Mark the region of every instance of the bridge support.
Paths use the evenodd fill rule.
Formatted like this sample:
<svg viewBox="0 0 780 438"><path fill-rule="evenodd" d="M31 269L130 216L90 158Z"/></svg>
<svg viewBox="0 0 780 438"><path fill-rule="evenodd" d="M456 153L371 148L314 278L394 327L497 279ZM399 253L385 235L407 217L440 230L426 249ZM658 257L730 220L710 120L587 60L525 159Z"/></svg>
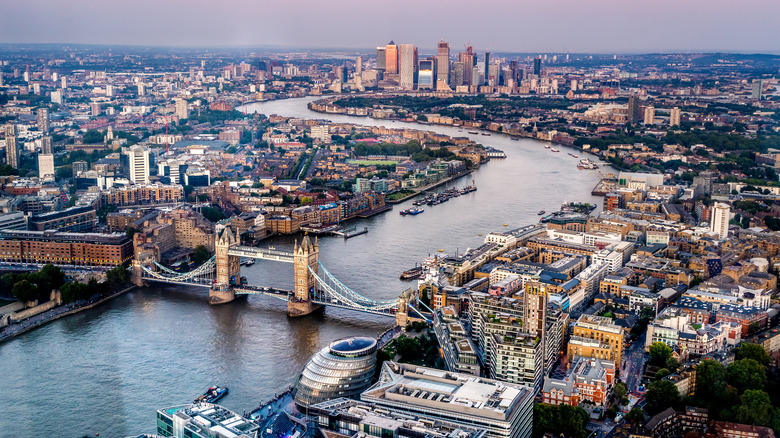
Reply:
<svg viewBox="0 0 780 438"><path fill-rule="evenodd" d="M232 287L225 285L218 284L210 288L209 293L209 304L214 305L223 304L231 302L235 300L235 293Z"/></svg>
<svg viewBox="0 0 780 438"><path fill-rule="evenodd" d="M323 307L311 301L311 293L317 285L313 275L310 271L310 268L316 272L318 271L318 242L316 238L313 245L308 236L304 236L300 246L296 243L293 251L294 265L294 295L288 300L288 317L294 317L305 316L321 309Z"/></svg>

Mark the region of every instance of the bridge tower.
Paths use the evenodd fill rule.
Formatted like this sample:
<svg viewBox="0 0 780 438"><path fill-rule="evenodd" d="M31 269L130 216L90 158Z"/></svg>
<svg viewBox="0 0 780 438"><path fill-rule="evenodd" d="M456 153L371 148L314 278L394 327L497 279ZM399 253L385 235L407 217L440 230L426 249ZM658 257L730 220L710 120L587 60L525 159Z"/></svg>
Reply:
<svg viewBox="0 0 780 438"><path fill-rule="evenodd" d="M308 236L305 236L299 246L296 240L293 252L294 262L294 294L288 302L288 316L295 317L307 315L315 311L319 310L322 306L312 302L310 293L316 286L316 282L314 276L310 271L318 272L318 256L319 252L318 241L316 237L313 245Z"/></svg>
<svg viewBox="0 0 780 438"><path fill-rule="evenodd" d="M216 237L215 243L216 259L216 283L211 288L209 294L209 304L221 304L231 302L236 298L232 286L239 279L240 269L240 258L236 256L229 256L229 250L230 246L236 244L237 240L230 227L225 227Z"/></svg>

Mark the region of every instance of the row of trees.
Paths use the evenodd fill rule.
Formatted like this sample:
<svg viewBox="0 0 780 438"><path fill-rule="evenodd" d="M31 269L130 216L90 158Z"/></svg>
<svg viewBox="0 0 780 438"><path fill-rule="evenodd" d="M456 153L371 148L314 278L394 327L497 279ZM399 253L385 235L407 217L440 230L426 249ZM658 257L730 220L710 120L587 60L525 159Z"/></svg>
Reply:
<svg viewBox="0 0 780 438"><path fill-rule="evenodd" d="M65 282L65 274L60 268L51 264L47 264L37 272L23 273L9 273L5 274L0 277L0 293L4 296L12 295L21 301L48 301L51 291L60 288Z"/></svg>
<svg viewBox="0 0 780 438"><path fill-rule="evenodd" d="M106 272L106 281L99 283L93 279L90 283L84 284L77 282L66 282L65 273L58 267L51 264L47 264L37 272L23 273L8 273L0 277L0 295L5 296L11 295L24 302L37 300L41 302L48 301L52 290L59 289L64 302L73 302L87 299L97 294L105 294L124 286L130 282L130 274L123 266L119 266Z"/></svg>

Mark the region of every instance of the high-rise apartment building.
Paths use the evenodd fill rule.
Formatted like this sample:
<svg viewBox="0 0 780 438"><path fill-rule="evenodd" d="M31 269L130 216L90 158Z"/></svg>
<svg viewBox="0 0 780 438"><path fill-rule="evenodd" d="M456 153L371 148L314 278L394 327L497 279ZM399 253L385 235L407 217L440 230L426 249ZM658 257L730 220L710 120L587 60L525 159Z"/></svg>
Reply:
<svg viewBox="0 0 780 438"><path fill-rule="evenodd" d="M18 169L20 165L20 159L16 127L13 123L10 123L5 126L5 136L6 144L5 148L6 156L6 164L7 164L15 169Z"/></svg>
<svg viewBox="0 0 780 438"><path fill-rule="evenodd" d="M650 105L652 106L646 106L644 109L644 115L643 119L645 125L653 125L655 120L655 110L654 106Z"/></svg>
<svg viewBox="0 0 780 438"><path fill-rule="evenodd" d="M49 115L48 108L39 108L36 113L37 123L38 130L45 135L49 133Z"/></svg>
<svg viewBox="0 0 780 438"><path fill-rule="evenodd" d="M450 76L450 87L454 88L460 86L464 84L464 74L465 66L463 62L459 61L453 63L453 67Z"/></svg>
<svg viewBox="0 0 780 438"><path fill-rule="evenodd" d="M418 89L435 89L434 76L434 70L436 62L434 59L420 59L418 65Z"/></svg>
<svg viewBox="0 0 780 438"><path fill-rule="evenodd" d="M51 154L53 153L52 146L51 137L49 136L45 136L41 138L41 153L46 154Z"/></svg>
<svg viewBox="0 0 780 438"><path fill-rule="evenodd" d="M638 123L640 119L640 101L639 96L635 95L631 95L628 100L627 115L627 119L628 123L633 124Z"/></svg>
<svg viewBox="0 0 780 438"><path fill-rule="evenodd" d="M670 123L669 121L670 126L680 126L681 118L681 111L679 107L675 107L670 110Z"/></svg>
<svg viewBox="0 0 780 438"><path fill-rule="evenodd" d="M150 153L149 149L139 146L131 146L124 151L129 179L135 184L148 184L150 181Z"/></svg>
<svg viewBox="0 0 780 438"><path fill-rule="evenodd" d="M458 61L463 64L463 80L462 84L467 85L474 85L473 78L474 76L473 71L476 64L476 59L475 55L473 51L473 47L469 45L466 47L466 51L459 53L459 57Z"/></svg>
<svg viewBox="0 0 780 438"><path fill-rule="evenodd" d="M490 57L491 53L486 51L484 61L484 72L485 76L484 81L486 85L489 85L490 80L489 79L490 75L489 73L490 61Z"/></svg>
<svg viewBox="0 0 780 438"><path fill-rule="evenodd" d="M449 43L441 40L438 44L437 55L437 73L436 78L437 82L441 80L445 84L449 83L450 65L450 50Z"/></svg>
<svg viewBox="0 0 780 438"><path fill-rule="evenodd" d="M386 61L385 62L385 72L389 74L399 74L399 50L398 46L392 40L385 48Z"/></svg>
<svg viewBox="0 0 780 438"><path fill-rule="evenodd" d="M361 56L357 56L355 62L355 74L356 76L360 76L362 73L362 58Z"/></svg>
<svg viewBox="0 0 780 438"><path fill-rule="evenodd" d="M37 158L38 164L38 176L41 180L54 179L55 173L54 162L54 158L53 154L49 153L40 153Z"/></svg>
<svg viewBox="0 0 780 438"><path fill-rule="evenodd" d="M412 44L402 44L398 46L399 60L399 84L402 89L406 90L410 90L414 89L415 77L415 67L416 63L415 61L416 55L415 57L416 47Z"/></svg>
<svg viewBox="0 0 780 438"><path fill-rule="evenodd" d="M711 224L710 228L712 232L717 233L720 241L726 240L728 236L728 227L730 219L730 205L723 203L715 203L711 208Z"/></svg>
<svg viewBox="0 0 780 438"><path fill-rule="evenodd" d="M542 61L540 57L538 57L533 59L533 74L537 76L541 76L541 61Z"/></svg>
<svg viewBox="0 0 780 438"><path fill-rule="evenodd" d="M184 99L175 99L175 116L177 120L187 119L189 115L188 110L188 102Z"/></svg>
<svg viewBox="0 0 780 438"><path fill-rule="evenodd" d="M752 89L751 98L755 100L761 100L762 98L763 87L763 83L761 79L754 79L752 83Z"/></svg>

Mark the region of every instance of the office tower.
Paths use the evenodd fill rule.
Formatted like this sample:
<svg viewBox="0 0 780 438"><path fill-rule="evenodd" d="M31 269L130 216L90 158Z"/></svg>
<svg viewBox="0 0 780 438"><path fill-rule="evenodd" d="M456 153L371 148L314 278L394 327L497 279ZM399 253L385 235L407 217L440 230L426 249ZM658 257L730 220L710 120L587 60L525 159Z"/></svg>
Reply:
<svg viewBox="0 0 780 438"><path fill-rule="evenodd" d="M419 60L418 69L418 89L433 89L435 84L434 83L434 69L436 61L433 59L423 59Z"/></svg>
<svg viewBox="0 0 780 438"><path fill-rule="evenodd" d="M464 73L465 67L463 62L458 61L453 63L452 71L450 77L450 85L453 89L458 86L464 85Z"/></svg>
<svg viewBox="0 0 780 438"><path fill-rule="evenodd" d="M188 112L188 102L184 99L179 98L175 100L175 116L177 120L187 119L189 115Z"/></svg>
<svg viewBox="0 0 780 438"><path fill-rule="evenodd" d="M486 52L485 54L484 63L484 82L486 85L490 85L490 75L489 71L490 63L490 52Z"/></svg>
<svg viewBox="0 0 780 438"><path fill-rule="evenodd" d="M711 208L711 231L718 234L720 240L722 241L727 239L728 235L728 227L730 219L730 207L728 204L720 203L715 203Z"/></svg>
<svg viewBox="0 0 780 438"><path fill-rule="evenodd" d="M16 135L16 126L12 123L10 123L5 125L5 136L6 144L5 148L6 154L6 164L7 164L15 169L18 169L20 165L18 142Z"/></svg>
<svg viewBox="0 0 780 438"><path fill-rule="evenodd" d="M400 87L405 90L411 90L414 88L415 58L415 46L412 44L402 44L398 46L399 60L399 67L398 72L400 77L399 82Z"/></svg>
<svg viewBox="0 0 780 438"><path fill-rule="evenodd" d="M680 107L675 107L670 110L670 126L678 126L680 125L681 117L681 112L679 108Z"/></svg>
<svg viewBox="0 0 780 438"><path fill-rule="evenodd" d="M450 52L449 43L441 40L438 44L437 55L437 73L436 77L437 81L442 81L446 84L449 83L450 65L449 67L450 57Z"/></svg>
<svg viewBox="0 0 780 438"><path fill-rule="evenodd" d="M488 86L495 86L499 85L500 76L501 68L501 64L497 62L488 66L488 70L486 73L486 82Z"/></svg>
<svg viewBox="0 0 780 438"><path fill-rule="evenodd" d="M127 168L127 172L130 180L136 184L149 184L150 168L150 153L149 149L139 146L132 146L124 150L124 152Z"/></svg>
<svg viewBox="0 0 780 438"><path fill-rule="evenodd" d="M49 117L48 108L39 108L36 113L37 123L38 130L45 135L49 132Z"/></svg>
<svg viewBox="0 0 780 438"><path fill-rule="evenodd" d="M41 153L46 154L52 154L53 152L52 148L51 137L49 136L43 136L41 139Z"/></svg>
<svg viewBox="0 0 780 438"><path fill-rule="evenodd" d="M389 74L399 74L399 59L398 47L392 40L385 48L386 59L385 64L385 72Z"/></svg>
<svg viewBox="0 0 780 438"><path fill-rule="evenodd" d="M377 47L376 64L376 68L378 71L383 72L386 70L386 46Z"/></svg>
<svg viewBox="0 0 780 438"><path fill-rule="evenodd" d="M533 64L533 74L537 76L541 76L541 59L542 58L538 57L534 59Z"/></svg>
<svg viewBox="0 0 780 438"><path fill-rule="evenodd" d="M650 105L652 106L646 106L644 109L644 124L647 125L652 125L654 124L655 116L655 110L654 106Z"/></svg>
<svg viewBox="0 0 780 438"><path fill-rule="evenodd" d="M362 58L363 57L359 56L356 58L355 65L355 74L356 76L360 76L362 73Z"/></svg>
<svg viewBox="0 0 780 438"><path fill-rule="evenodd" d="M631 95L628 100L627 119L628 123L633 124L638 123L640 117L639 115L641 110L639 97L636 95Z"/></svg>
<svg viewBox="0 0 780 438"><path fill-rule="evenodd" d="M762 98L763 84L761 79L754 79L752 83L752 89L751 98L755 100L761 100Z"/></svg>
<svg viewBox="0 0 780 438"><path fill-rule="evenodd" d="M40 153L37 158L38 164L38 177L43 180L54 179L55 172L54 167L54 158L53 154L49 153Z"/></svg>

